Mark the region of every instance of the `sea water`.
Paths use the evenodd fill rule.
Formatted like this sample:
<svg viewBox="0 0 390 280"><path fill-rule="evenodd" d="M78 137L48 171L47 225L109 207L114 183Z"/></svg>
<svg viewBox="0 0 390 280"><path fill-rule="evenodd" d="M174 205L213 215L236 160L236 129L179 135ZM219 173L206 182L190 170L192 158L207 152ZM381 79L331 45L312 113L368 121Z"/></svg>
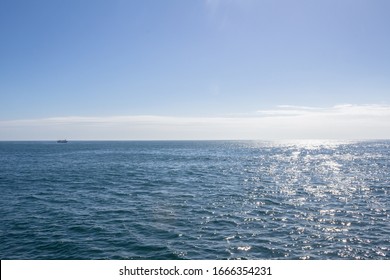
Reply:
<svg viewBox="0 0 390 280"><path fill-rule="evenodd" d="M252 141L152 141L104 142L70 141L67 145L41 141L37 142L0 142L0 259L390 259L390 141L286 141L282 142Z"/></svg>

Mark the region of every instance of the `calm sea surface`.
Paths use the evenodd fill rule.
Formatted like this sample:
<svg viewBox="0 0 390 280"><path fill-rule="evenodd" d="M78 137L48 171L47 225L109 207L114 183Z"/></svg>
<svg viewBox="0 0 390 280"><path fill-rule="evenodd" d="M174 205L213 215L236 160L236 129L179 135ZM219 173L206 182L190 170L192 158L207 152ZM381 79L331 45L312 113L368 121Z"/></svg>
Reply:
<svg viewBox="0 0 390 280"><path fill-rule="evenodd" d="M316 141L295 142L162 141L128 142L71 142L62 145L54 142L0 142L0 259L390 259L390 141L354 142Z"/></svg>

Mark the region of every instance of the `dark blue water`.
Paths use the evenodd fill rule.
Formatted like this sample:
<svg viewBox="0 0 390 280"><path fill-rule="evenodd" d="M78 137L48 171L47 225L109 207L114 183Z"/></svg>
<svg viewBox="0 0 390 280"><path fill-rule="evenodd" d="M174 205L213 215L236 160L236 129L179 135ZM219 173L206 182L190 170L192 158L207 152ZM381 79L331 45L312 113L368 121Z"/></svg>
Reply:
<svg viewBox="0 0 390 280"><path fill-rule="evenodd" d="M304 142L234 142L216 141L146 142L70 142L66 144L51 142L0 142L0 259L390 259L390 141L357 142L308 141Z"/></svg>

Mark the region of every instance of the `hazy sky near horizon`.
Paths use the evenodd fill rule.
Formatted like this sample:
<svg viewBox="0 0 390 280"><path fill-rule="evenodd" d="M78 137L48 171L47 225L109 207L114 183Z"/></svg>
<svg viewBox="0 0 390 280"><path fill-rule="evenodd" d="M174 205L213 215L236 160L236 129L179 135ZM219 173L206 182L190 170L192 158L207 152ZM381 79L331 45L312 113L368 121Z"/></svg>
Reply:
<svg viewBox="0 0 390 280"><path fill-rule="evenodd" d="M31 140L60 138L83 139L273 139L300 138L338 138L359 139L390 138L390 0L195 0L191 1L117 0L66 0L1 0L0 6L0 140Z"/></svg>

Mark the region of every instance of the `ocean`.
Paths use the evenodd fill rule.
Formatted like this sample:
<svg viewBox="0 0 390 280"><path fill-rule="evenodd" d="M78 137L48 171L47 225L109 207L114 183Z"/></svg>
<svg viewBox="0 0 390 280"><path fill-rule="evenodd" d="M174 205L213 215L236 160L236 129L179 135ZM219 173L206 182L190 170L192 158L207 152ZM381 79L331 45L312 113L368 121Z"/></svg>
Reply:
<svg viewBox="0 0 390 280"><path fill-rule="evenodd" d="M337 259L390 259L390 141L314 141L71 141L65 145L48 141L26 142L0 142L0 259L141 259L145 260L166 259Z"/></svg>

